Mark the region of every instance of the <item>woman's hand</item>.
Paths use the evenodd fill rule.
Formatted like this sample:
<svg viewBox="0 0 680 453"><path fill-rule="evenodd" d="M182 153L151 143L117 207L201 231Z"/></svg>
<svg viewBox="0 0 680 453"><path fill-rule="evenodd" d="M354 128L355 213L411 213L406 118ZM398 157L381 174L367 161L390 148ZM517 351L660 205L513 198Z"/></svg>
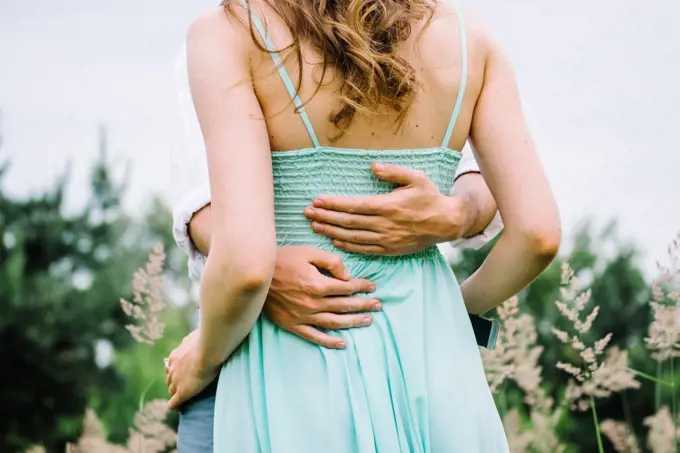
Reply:
<svg viewBox="0 0 680 453"><path fill-rule="evenodd" d="M185 337L179 346L171 352L166 365L166 382L171 398L168 405L171 410L176 410L185 402L205 389L215 378L219 371L219 365L213 366L203 363L199 355L199 331L195 330Z"/></svg>
<svg viewBox="0 0 680 453"><path fill-rule="evenodd" d="M476 222L479 212L469 198L443 195L429 178L422 172L389 164L373 163L372 170L379 179L399 184L398 188L387 194L362 197L349 197L321 196L316 198L311 206L304 209L304 216L313 221L312 227L315 232L330 237L337 248L357 253L389 255L402 255L416 252L435 244L454 240L467 235Z"/></svg>

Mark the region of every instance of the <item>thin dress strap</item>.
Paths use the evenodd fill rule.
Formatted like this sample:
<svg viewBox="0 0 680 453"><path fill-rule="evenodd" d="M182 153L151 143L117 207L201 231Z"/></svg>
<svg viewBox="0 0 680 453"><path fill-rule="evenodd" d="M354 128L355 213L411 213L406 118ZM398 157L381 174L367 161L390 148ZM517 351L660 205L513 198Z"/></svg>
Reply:
<svg viewBox="0 0 680 453"><path fill-rule="evenodd" d="M295 106L301 118L315 148L319 148L320 144L307 113L304 108L302 103L298 95L294 84L286 69L280 56L276 51L276 47L267 33L264 25L262 21L252 10L246 0L241 0L241 4L250 14L252 21L263 40L266 48L270 54L272 59L287 90L292 99Z"/></svg>
<svg viewBox="0 0 680 453"><path fill-rule="evenodd" d="M464 21L461 12L456 5L456 11L458 18L462 50L461 48L462 61L461 62L462 70L460 86L455 106L454 108L441 146L444 148L447 147L451 139L462 105L462 103L466 89L468 70L468 55L466 31Z"/></svg>

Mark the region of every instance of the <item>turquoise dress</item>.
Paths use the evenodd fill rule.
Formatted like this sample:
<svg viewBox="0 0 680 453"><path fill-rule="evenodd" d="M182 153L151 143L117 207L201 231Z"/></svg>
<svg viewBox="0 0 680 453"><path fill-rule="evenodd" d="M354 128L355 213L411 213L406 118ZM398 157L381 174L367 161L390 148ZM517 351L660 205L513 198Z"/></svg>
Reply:
<svg viewBox="0 0 680 453"><path fill-rule="evenodd" d="M277 54L272 56L309 132L315 148L273 153L277 245L312 246L340 254L354 277L375 281L378 290L370 296L382 300L383 312L374 313L372 326L332 332L347 341L346 350L331 350L312 344L274 325L262 315L247 338L221 370L216 398L214 436L214 453L500 453L509 451L502 425L486 380L481 358L455 275L436 246L407 256L393 257L359 255L336 250L328 238L314 233L301 211L319 194L357 196L389 193L395 186L376 179L370 169L372 161L383 161L424 171L443 193L450 189L461 154L446 148L459 112L467 74L467 48L463 38L463 77L457 102L441 146L433 149L378 151L320 146L308 117ZM254 14L252 19L271 51L275 49L261 22Z"/></svg>

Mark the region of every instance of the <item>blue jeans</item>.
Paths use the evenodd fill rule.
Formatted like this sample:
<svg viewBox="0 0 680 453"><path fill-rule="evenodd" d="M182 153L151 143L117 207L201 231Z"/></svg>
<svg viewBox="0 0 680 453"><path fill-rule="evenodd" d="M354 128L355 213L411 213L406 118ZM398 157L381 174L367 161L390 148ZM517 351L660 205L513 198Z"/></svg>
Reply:
<svg viewBox="0 0 680 453"><path fill-rule="evenodd" d="M208 387L199 394L187 402L185 406L180 410L180 414L178 432L178 453L213 453L213 436L214 416L215 398L217 386L217 377Z"/></svg>

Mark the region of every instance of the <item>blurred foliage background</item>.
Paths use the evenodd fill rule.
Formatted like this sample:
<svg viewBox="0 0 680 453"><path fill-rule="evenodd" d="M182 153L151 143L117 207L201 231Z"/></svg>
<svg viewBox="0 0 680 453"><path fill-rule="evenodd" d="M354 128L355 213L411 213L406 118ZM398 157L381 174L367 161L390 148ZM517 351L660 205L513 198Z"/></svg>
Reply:
<svg viewBox="0 0 680 453"><path fill-rule="evenodd" d="M101 418L112 440L122 442L128 437L128 429L142 397L149 399L166 396L162 358L189 329L195 306L187 304L189 284L184 256L174 245L170 229L171 217L168 208L158 199L150 200L146 214L140 219L133 219L120 209L120 200L125 188L124 181L114 181L106 153L106 144L102 141L99 160L91 170L91 192L89 202L80 212L66 213L64 195L69 179L67 170L55 186L39 195L23 199L10 198L3 189L2 179L12 166L5 162L0 171L0 365L0 453L24 452L31 444L43 443L48 451L63 452L65 442L79 436L86 407L92 407ZM152 347L134 342L125 327L128 322L118 300L131 297L131 278L135 269L143 265L153 245L160 242L165 245L167 255L165 267L169 303L173 307L165 312L166 335Z"/></svg>
<svg viewBox="0 0 680 453"><path fill-rule="evenodd" d="M166 397L162 359L190 329L196 306L190 294L184 255L173 245L169 209L158 199L151 199L144 217L132 218L121 210L119 201L125 189L124 181L114 181L106 153L106 143L102 141L99 160L92 169L90 202L79 212L65 213L63 196L69 181L67 170L55 186L39 195L21 199L8 196L3 189L2 179L12 166L5 162L0 173L0 390L0 453L20 453L35 444L43 444L47 451L63 452L65 443L79 437L86 407L98 413L111 442L124 443L135 412L142 401ZM643 342L650 320L651 287L639 267L636 246L618 239L615 222L600 231L586 222L569 242L573 245L534 283L520 295L519 309L535 318L540 344L545 348L541 358L544 385L557 400L566 387L567 375L554 365L569 353L550 331L562 321L553 302L559 298L561 262L568 261L589 289L601 312L591 332L594 339L613 332L612 343L628 351L632 368L654 375L667 373L651 360ZM165 289L169 306L164 315L166 335L153 346L135 343L125 328L127 322L119 304L120 297L131 298L131 274L144 263L155 243L165 245ZM600 419L611 418L628 422L642 440L646 436L642 415L653 414L671 395L654 385L644 385L638 390L621 392L597 403ZM570 451L597 452L591 414L567 412L561 417L557 432ZM453 267L461 281L478 267L492 245L482 250L460 252ZM522 394L509 381L500 388L506 405L522 406Z"/></svg>

